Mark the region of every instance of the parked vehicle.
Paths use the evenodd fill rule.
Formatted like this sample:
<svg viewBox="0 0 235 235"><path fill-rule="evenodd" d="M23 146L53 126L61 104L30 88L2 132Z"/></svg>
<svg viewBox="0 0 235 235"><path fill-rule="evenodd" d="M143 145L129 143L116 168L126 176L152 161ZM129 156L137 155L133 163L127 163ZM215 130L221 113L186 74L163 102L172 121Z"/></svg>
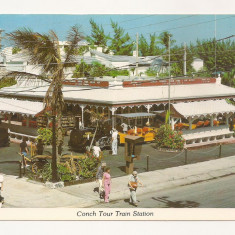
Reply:
<svg viewBox="0 0 235 235"><path fill-rule="evenodd" d="M93 146L97 142L99 143L99 147L102 149L111 147L111 134L110 132L112 128L107 122L104 123L99 125L95 134L96 127L90 127L80 128L76 127L71 131L70 135L70 139L68 144L72 150L78 151L81 152L85 152L88 145L89 147L94 136Z"/></svg>
<svg viewBox="0 0 235 235"><path fill-rule="evenodd" d="M0 127L0 147L5 147L10 145L10 140L8 130L6 128Z"/></svg>

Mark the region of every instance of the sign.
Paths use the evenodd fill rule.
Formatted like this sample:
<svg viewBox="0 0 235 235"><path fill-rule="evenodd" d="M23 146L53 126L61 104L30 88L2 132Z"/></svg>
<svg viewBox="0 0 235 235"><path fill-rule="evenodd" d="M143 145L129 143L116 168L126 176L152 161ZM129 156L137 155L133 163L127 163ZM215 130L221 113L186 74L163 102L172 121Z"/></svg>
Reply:
<svg viewBox="0 0 235 235"><path fill-rule="evenodd" d="M83 86L96 87L100 87L104 88L107 87L108 89L109 85L109 82L107 81L95 81L79 80L74 80L70 81L64 81L63 83L64 85L77 86Z"/></svg>
<svg viewBox="0 0 235 235"><path fill-rule="evenodd" d="M123 87L136 87L153 86L168 86L169 84L169 80L157 80L150 81L150 80L148 81L124 81L123 83ZM170 81L170 85L182 85L199 84L214 83L216 82L216 78L196 78L194 79L190 78L186 78L188 79L171 79Z"/></svg>

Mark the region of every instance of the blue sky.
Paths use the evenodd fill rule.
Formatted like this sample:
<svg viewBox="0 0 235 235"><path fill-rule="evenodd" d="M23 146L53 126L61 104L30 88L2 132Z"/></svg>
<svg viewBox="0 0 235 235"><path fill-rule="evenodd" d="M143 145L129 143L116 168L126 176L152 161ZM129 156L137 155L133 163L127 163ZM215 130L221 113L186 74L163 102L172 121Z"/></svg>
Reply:
<svg viewBox="0 0 235 235"><path fill-rule="evenodd" d="M76 24L81 26L81 31L86 35L90 35L91 29L89 19L93 18L98 25L102 24L106 33L110 33L112 36L112 29L110 25L110 19L116 22L127 31L134 40L137 32L148 38L150 33L155 33L158 35L163 31L167 30L173 34L173 38L177 41L177 44L194 42L198 39L206 39L213 38L215 34L215 15L162 15L85 15L27 15L20 15L0 14L0 28L5 30L7 33L26 26L36 32L44 33L51 29L55 30L61 40L65 40L66 33L70 27ZM216 35L217 39L229 36L235 34L235 15L216 15ZM7 46L9 42L3 40L3 45Z"/></svg>

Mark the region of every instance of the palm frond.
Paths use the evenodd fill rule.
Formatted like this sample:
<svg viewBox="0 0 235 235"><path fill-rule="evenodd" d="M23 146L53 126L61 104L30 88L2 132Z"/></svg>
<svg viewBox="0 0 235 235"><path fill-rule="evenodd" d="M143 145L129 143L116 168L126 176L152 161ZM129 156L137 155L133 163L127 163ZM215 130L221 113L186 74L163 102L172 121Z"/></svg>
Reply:
<svg viewBox="0 0 235 235"><path fill-rule="evenodd" d="M59 39L56 38L54 34L44 34L36 33L29 29L25 28L21 29L23 30L17 30L11 33L8 33L7 35L9 39L14 41L16 47L18 47L25 50L30 59L29 60L31 64L43 66L42 67L42 68L44 72L49 72L53 71L57 68L57 64L60 59L61 59L56 46L55 45L55 41Z"/></svg>
<svg viewBox="0 0 235 235"><path fill-rule="evenodd" d="M85 38L79 30L79 27L77 26L73 26L69 32L67 38L68 45L67 46L66 54L64 62L64 67L68 67L75 64L74 57L74 56L76 53L76 49L78 49L78 42L79 42Z"/></svg>

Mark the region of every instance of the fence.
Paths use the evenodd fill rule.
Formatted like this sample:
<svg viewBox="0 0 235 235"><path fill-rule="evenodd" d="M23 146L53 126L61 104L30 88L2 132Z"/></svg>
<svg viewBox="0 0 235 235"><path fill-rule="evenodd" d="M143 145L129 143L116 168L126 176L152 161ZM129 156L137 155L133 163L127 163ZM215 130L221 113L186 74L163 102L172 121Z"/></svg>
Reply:
<svg viewBox="0 0 235 235"><path fill-rule="evenodd" d="M234 155L235 145L233 144L228 144L226 145L219 145L202 149L185 149L180 152L163 152L156 149L152 151L142 151L142 154L140 160L134 160L134 169L138 171L139 173L157 170L174 167L206 161ZM112 174L113 177L117 177L126 175L125 170L125 163L124 158L120 159L115 159L115 165L111 162L107 164L111 164Z"/></svg>

